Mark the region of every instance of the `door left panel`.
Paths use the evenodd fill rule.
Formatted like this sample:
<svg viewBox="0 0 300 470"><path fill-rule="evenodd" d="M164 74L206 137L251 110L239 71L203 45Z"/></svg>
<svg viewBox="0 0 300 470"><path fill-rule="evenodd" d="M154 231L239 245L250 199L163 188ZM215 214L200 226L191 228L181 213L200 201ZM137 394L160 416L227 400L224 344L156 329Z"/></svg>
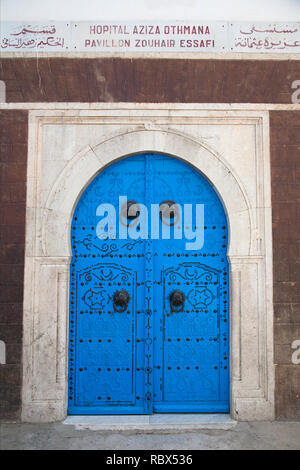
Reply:
<svg viewBox="0 0 300 470"><path fill-rule="evenodd" d="M144 275L145 251L144 244L137 240L115 238L109 239L99 237L99 229L100 217L96 215L98 206L102 204L110 204L116 211L116 229L118 235L119 225L134 224L134 219L126 220L126 211L119 217L119 196L126 196L128 201L145 202L145 157L141 155L128 158L108 167L94 179L83 193L76 207L72 223L71 236L73 255L70 270L70 293L69 366L69 414L143 414L151 412L151 404L146 398L148 394L144 360L145 355L143 338L145 321L144 306L145 288ZM115 303L115 294L124 291L127 302L120 305Z"/></svg>

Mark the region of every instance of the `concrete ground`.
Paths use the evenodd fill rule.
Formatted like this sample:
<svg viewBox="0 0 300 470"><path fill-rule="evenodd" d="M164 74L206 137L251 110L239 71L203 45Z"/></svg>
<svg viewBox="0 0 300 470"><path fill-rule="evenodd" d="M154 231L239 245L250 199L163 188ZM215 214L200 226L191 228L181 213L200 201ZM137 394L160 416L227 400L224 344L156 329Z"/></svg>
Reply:
<svg viewBox="0 0 300 470"><path fill-rule="evenodd" d="M242 449L246 450L263 449L273 450L277 449L300 450L300 422L244 422L236 425L230 429L202 429L191 432L184 432L176 433L169 431L147 433L139 431L116 431L112 432L89 428L80 428L75 425L67 425L62 423L42 424L0 424L0 450L7 450L66 450L73 450L77 449L92 450L184 450L207 449Z"/></svg>

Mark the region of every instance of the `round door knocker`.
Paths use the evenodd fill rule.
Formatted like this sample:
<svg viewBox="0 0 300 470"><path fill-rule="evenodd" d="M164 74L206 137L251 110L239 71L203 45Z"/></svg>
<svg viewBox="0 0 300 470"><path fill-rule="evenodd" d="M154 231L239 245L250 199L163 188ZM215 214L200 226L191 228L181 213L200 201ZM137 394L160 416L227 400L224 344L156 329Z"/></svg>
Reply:
<svg viewBox="0 0 300 470"><path fill-rule="evenodd" d="M127 310L128 305L130 298L129 294L126 290L122 290L120 291L116 291L113 296L113 308L115 312L122 313Z"/></svg>
<svg viewBox="0 0 300 470"><path fill-rule="evenodd" d="M170 302L171 312L178 313L183 311L184 307L185 298L185 294L182 291L178 290L174 290L170 295Z"/></svg>
<svg viewBox="0 0 300 470"><path fill-rule="evenodd" d="M132 200L124 204L123 205L120 212L120 216L119 218L122 225L127 226L133 226L137 224L140 213L140 208L137 202Z"/></svg>
<svg viewBox="0 0 300 470"><path fill-rule="evenodd" d="M169 200L165 200L167 201L163 201L160 205L160 216L162 223L169 226L173 226L177 224L179 222L180 216L179 208L175 201Z"/></svg>

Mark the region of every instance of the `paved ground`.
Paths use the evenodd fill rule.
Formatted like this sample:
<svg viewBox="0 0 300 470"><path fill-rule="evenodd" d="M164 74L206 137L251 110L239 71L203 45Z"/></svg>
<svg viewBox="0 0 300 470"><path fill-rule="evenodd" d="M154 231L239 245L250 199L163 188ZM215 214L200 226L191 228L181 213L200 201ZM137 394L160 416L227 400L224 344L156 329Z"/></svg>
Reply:
<svg viewBox="0 0 300 470"><path fill-rule="evenodd" d="M238 423L234 428L227 430L197 430L197 432L173 433L135 433L131 431L115 432L105 432L97 430L81 430L72 425L66 425L61 423L47 424L0 424L0 450L18 449L49 450L75 449L120 450L160 450L227 449L300 449L300 422L260 422L258 423Z"/></svg>

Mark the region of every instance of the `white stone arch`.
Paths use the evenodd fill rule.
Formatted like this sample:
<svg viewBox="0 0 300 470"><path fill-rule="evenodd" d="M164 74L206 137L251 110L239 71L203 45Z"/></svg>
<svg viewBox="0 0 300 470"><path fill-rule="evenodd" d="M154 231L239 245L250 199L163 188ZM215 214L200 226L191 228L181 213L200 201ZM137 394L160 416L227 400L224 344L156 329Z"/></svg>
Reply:
<svg viewBox="0 0 300 470"><path fill-rule="evenodd" d="M45 256L72 256L69 234L72 215L81 194L95 176L109 164L127 156L138 153L153 152L166 154L180 159L193 166L209 179L219 195L228 217L229 239L228 256L247 256L251 253L252 241L256 235L252 233L251 214L250 206L244 189L228 163L224 162L217 153L210 150L200 142L178 133L158 130L137 130L113 137L92 147L86 148L72 159L62 173L52 190L46 203L42 230L43 236L43 251Z"/></svg>
<svg viewBox="0 0 300 470"><path fill-rule="evenodd" d="M216 126L215 135L222 134L225 123L232 125L230 140L240 145L239 136L248 125L245 146L248 160L252 158L251 172L245 174L237 163L237 149L233 158L219 150L215 138L211 149L188 124L189 114L178 107L177 123L180 130L168 125L169 110L163 110L166 126L154 126L146 121L141 126L132 125L131 120L146 120L145 114L153 112L153 106L140 110L126 110L119 118L105 109L100 112L87 110L84 117L56 110L31 113L30 119L28 177L24 305L23 368L23 406L22 417L24 421L56 421L64 419L67 413L67 364L69 289L69 264L72 254L70 243L70 231L73 212L83 191L98 173L108 165L132 154L150 152L166 154L181 159L200 171L212 184L220 196L227 214L230 237L228 256L230 265L231 333L231 415L237 420L268 420L274 417L273 316L272 291L272 253L269 166L269 154L265 145L268 135L267 117L262 113L239 116L238 112L221 114L219 109L208 118L199 113L199 126L208 123ZM67 161L65 165L57 164L56 175L51 185L41 178L44 165L54 158L47 148L52 146L52 139L43 134L44 128L54 125L60 128L73 126L70 136L63 132L63 145L68 146L78 127L96 123L112 126L102 139L86 139L84 148ZM176 105L171 112L176 115Z"/></svg>

